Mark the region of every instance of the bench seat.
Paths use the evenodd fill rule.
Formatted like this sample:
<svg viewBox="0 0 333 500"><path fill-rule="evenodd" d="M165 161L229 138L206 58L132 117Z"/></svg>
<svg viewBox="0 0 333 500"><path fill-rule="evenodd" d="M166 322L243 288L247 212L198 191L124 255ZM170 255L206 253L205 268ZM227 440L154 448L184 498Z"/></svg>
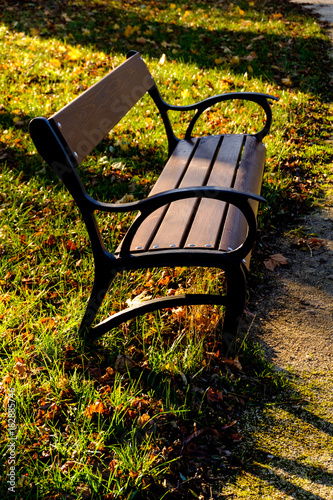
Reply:
<svg viewBox="0 0 333 500"><path fill-rule="evenodd" d="M177 188L197 186L220 186L260 194L266 149L263 144L252 137L239 134L233 135L208 136L200 138L180 141L168 161L149 196ZM248 228L246 220L240 210L223 201L207 198L201 199L192 198L184 200L180 200L156 210L141 224L132 241L130 248L131 252L141 252L185 248L196 248L220 250L226 252L238 248L246 238ZM257 213L258 201L251 200L253 211ZM247 255L246 262L248 268L251 255ZM119 246L116 253L121 252Z"/></svg>

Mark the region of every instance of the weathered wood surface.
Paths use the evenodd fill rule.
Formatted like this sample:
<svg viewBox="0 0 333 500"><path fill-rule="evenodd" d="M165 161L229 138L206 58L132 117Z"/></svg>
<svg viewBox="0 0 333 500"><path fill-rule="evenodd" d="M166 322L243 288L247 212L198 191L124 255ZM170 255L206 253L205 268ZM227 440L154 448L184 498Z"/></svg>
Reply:
<svg viewBox="0 0 333 500"><path fill-rule="evenodd" d="M73 153L78 164L96 147L105 136L136 103L155 83L147 67L139 54L135 54L94 85L88 89L50 118L52 125L59 130Z"/></svg>
<svg viewBox="0 0 333 500"><path fill-rule="evenodd" d="M225 136L211 136L180 142L167 163L149 196L175 188L205 186L233 187L238 190L260 194L265 156L265 147L252 137L241 135L227 135ZM191 198L174 202L155 211L144 221L134 237L131 247L131 252L175 248L194 248L215 249L226 251L235 250L244 240L247 233L247 223L239 209L222 201L209 198ZM258 202L250 201L256 214Z"/></svg>

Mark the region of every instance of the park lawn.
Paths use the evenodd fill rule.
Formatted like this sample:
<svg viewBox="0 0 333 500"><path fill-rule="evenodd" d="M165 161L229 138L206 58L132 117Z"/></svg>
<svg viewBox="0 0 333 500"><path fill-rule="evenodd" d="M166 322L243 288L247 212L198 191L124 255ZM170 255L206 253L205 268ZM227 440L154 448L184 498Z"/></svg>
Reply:
<svg viewBox="0 0 333 500"><path fill-rule="evenodd" d="M51 115L121 62L130 48L140 51L167 102L188 104L227 91L256 91L280 97L273 107L273 129L266 139L267 161L262 194L268 202L260 206L258 247L254 253L252 277L255 283L261 280L263 260L269 255L269 239L287 223L296 228L298 217L311 208L324 191L330 175L327 168L332 159L331 133L332 111L328 101L333 89L327 77L331 66L327 57L328 39L318 24L286 1L194 1L187 4L176 1L65 1L43 2L38 0L19 4L7 1L0 15L0 79L3 99L0 103L0 306L1 454L5 459L0 488L2 498L61 499L82 498L155 499L216 498L224 483L243 469L237 448L243 438L236 424L247 405L266 405L272 398L287 397L297 402L298 394L290 390L290 382L275 372L258 347L246 339L240 339L237 360L224 360L219 338L223 313L219 308L198 307L151 314L115 329L89 348L76 336L85 305L94 273L85 227L70 197L37 154L28 133L28 122L34 117ZM161 119L145 97L79 168L90 192L101 200L116 201L129 194L136 200L147 195L162 166L167 154ZM195 273L178 268L121 275L104 304L102 315L115 311L142 293L146 296L166 293L172 287L196 290L217 290L224 282L219 270ZM251 133L260 128L261 116L255 107L231 103L209 110L198 124L196 134L245 131ZM103 233L114 250L130 221L126 216L101 214ZM177 131L181 137L189 116L172 116ZM16 428L9 427L9 409L15 409ZM15 493L8 482L15 472Z"/></svg>

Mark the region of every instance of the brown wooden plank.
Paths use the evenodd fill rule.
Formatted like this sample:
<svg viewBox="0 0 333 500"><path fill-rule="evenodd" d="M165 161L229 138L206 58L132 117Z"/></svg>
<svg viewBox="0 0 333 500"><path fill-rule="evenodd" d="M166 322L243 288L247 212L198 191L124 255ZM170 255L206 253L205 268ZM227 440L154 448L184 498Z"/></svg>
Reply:
<svg viewBox="0 0 333 500"><path fill-rule="evenodd" d="M149 195L150 196L178 187L185 172L196 145L196 139L188 141L180 141L163 169L161 174ZM131 251L144 251L148 249L151 240L154 235L157 228L167 209L167 206L164 206L157 210L156 210L145 220L136 233L131 246ZM120 252L120 247L116 250Z"/></svg>
<svg viewBox="0 0 333 500"><path fill-rule="evenodd" d="M234 187L239 190L260 194L266 151L265 146L249 135L246 140L242 157L235 181ZM224 227L220 244L220 249L225 250L235 249L245 240L247 233L247 224L245 219L240 210L233 206L229 206L228 212ZM258 202L251 200L251 205L256 215L258 207ZM247 265L249 264L249 256L246 261Z"/></svg>
<svg viewBox="0 0 333 500"><path fill-rule="evenodd" d="M218 244L218 240L220 233L221 225L224 219L227 203L220 201L206 198L201 200L186 241L185 247L190 245L201 248L216 248ZM228 135L223 138L222 143L208 180L206 186L232 187L242 148L244 137L243 135Z"/></svg>
<svg viewBox="0 0 333 500"><path fill-rule="evenodd" d="M183 200L175 202L170 205L158 230L150 246L150 249L175 247L173 248L179 248L183 243L187 233L197 201L194 197L189 199ZM220 140L220 136L214 136L201 138L192 159L180 184L179 187L192 187L204 185L210 172L210 167Z"/></svg>
<svg viewBox="0 0 333 500"><path fill-rule="evenodd" d="M61 133L74 154L79 164L105 136L148 90L154 85L154 81L145 63L138 53L131 57L51 117L50 121Z"/></svg>

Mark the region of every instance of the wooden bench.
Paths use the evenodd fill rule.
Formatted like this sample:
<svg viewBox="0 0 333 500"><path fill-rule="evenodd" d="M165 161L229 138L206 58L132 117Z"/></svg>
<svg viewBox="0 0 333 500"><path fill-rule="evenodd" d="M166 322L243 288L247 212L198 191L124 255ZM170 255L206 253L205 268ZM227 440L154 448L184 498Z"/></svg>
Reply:
<svg viewBox="0 0 333 500"><path fill-rule="evenodd" d="M256 233L256 218L258 202L263 200L260 193L265 157L265 148L261 141L269 131L271 123L271 111L268 99L277 99L268 95L246 92L217 95L192 105L174 106L163 101L154 80L139 53L131 51L126 61L50 118L34 118L30 124L30 133L39 153L60 177L72 195L82 214L91 242L95 266L95 276L90 298L78 332L88 339L95 338L137 315L163 308L177 307L181 305L212 304L225 306L223 341L225 349L233 350L238 332L240 318L244 309L246 289L246 277ZM93 149L146 92L150 94L162 117L168 141L169 158L149 196L143 200L120 204L100 202L88 195L75 169ZM156 298L128 308L93 326L99 308L116 274L123 271L166 266L198 266L224 269L227 285L226 295L200 294L186 294ZM220 102L234 99L240 99L255 102L265 110L266 120L263 129L255 134L216 135L193 138L192 133L195 123L204 110ZM117 212L139 212L115 253L111 254L105 247L94 215L96 211ZM195 111L183 141L176 137L168 117L169 111Z"/></svg>

